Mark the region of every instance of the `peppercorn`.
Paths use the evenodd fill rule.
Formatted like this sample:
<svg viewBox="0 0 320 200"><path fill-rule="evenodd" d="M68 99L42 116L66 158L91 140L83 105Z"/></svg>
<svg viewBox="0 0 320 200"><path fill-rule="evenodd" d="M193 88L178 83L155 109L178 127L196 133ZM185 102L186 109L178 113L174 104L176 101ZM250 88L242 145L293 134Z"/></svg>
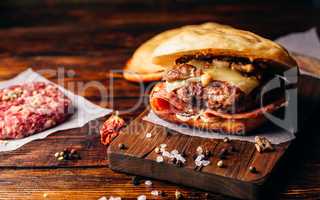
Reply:
<svg viewBox="0 0 320 200"><path fill-rule="evenodd" d="M125 149L125 145L122 143L121 142L118 146L119 149L121 150Z"/></svg>
<svg viewBox="0 0 320 200"><path fill-rule="evenodd" d="M217 166L220 168L222 168L224 165L223 160L221 160L217 162Z"/></svg>
<svg viewBox="0 0 320 200"><path fill-rule="evenodd" d="M182 195L180 191L176 190L175 193L175 198L176 200L180 200L182 197Z"/></svg>
<svg viewBox="0 0 320 200"><path fill-rule="evenodd" d="M223 142L228 143L230 142L229 138L227 137L226 136L223 140Z"/></svg>
<svg viewBox="0 0 320 200"><path fill-rule="evenodd" d="M249 169L250 172L252 173L256 173L257 171L255 167L254 166L250 166Z"/></svg>
<svg viewBox="0 0 320 200"><path fill-rule="evenodd" d="M225 155L229 152L228 151L226 148L222 148L220 152L221 153Z"/></svg>
<svg viewBox="0 0 320 200"><path fill-rule="evenodd" d="M132 183L135 187L136 186L140 184L140 178L136 176L133 176L132 179Z"/></svg>
<svg viewBox="0 0 320 200"><path fill-rule="evenodd" d="M69 158L69 154L68 153L64 153L63 155L63 159L68 160Z"/></svg>
<svg viewBox="0 0 320 200"><path fill-rule="evenodd" d="M72 149L66 148L61 152L57 152L56 151L55 156L59 161L66 160L80 159L80 155L78 154L76 149Z"/></svg>
<svg viewBox="0 0 320 200"><path fill-rule="evenodd" d="M223 160L227 158L226 157L225 153L221 152L219 152L218 155L219 159Z"/></svg>
<svg viewBox="0 0 320 200"><path fill-rule="evenodd" d="M236 148L232 145L229 147L229 151L232 152L236 152Z"/></svg>
<svg viewBox="0 0 320 200"><path fill-rule="evenodd" d="M70 152L71 156L72 155L77 153L76 149L71 149Z"/></svg>
<svg viewBox="0 0 320 200"><path fill-rule="evenodd" d="M221 160L226 159L227 152L228 152L226 148L222 148L218 154L218 156Z"/></svg>
<svg viewBox="0 0 320 200"><path fill-rule="evenodd" d="M175 164L177 167L182 167L183 165L182 161L178 160L177 160Z"/></svg>
<svg viewBox="0 0 320 200"><path fill-rule="evenodd" d="M170 159L170 161L172 164L176 164L177 163L177 159L174 157Z"/></svg>

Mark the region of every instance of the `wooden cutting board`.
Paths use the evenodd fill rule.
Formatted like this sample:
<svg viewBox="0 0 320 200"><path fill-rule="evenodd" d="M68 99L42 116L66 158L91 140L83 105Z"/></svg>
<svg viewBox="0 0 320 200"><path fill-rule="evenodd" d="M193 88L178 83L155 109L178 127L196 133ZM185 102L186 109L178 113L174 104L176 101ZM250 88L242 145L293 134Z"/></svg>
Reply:
<svg viewBox="0 0 320 200"><path fill-rule="evenodd" d="M110 163L110 168L117 171L158 179L219 193L243 199L258 199L261 194L267 181L281 159L292 142L288 142L275 146L275 151L271 152L261 153L257 152L253 143L241 141L232 141L227 143L217 139L208 139L180 134L161 126L147 122L141 119L148 113L148 109L127 126L122 132L112 143L108 150L108 156ZM300 76L299 81L299 106L299 119L305 119L309 116L314 104L308 102L316 102L320 93L319 81L307 76ZM166 144L168 152L175 149L184 154L187 161L183 167L178 167L168 162L158 163L155 158L159 155L153 150L161 144ZM193 158L198 146L202 146L211 151L213 155L210 159L211 163L210 165L199 170L195 170L195 166ZM296 57L301 68L315 74L319 73L315 70L320 69L320 61L297 55ZM236 150L230 153L224 161L225 166L222 169L217 166L219 159L218 155L222 148L230 148L231 146ZM248 166L253 166L257 169L257 173L251 173ZM125 145L126 149L118 149L121 143ZM146 137L147 132L152 134L151 138Z"/></svg>

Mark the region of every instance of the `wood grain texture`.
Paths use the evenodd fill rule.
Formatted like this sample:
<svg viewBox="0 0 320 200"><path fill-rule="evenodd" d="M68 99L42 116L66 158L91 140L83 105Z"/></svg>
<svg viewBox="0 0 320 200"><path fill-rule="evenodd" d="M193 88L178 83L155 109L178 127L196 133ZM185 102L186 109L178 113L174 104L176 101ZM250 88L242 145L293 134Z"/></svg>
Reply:
<svg viewBox="0 0 320 200"><path fill-rule="evenodd" d="M9 170L0 170L1 177L0 178L0 195L1 199L61 199L65 200L70 199L81 199L96 200L103 196L119 196L126 197L126 199L136 199L138 195L144 194L150 199L156 199L149 193L154 189L165 191L164 199L174 199L174 193L176 189L179 189L183 195L192 198L199 198L206 199L207 194L193 190L188 188L175 186L157 181L153 181L153 188L146 187L143 183L137 186L131 185L131 176L114 172L105 167L101 168L78 168L56 169L31 169ZM47 194L47 198L44 198L43 194ZM215 196L219 198L219 194Z"/></svg>
<svg viewBox="0 0 320 200"><path fill-rule="evenodd" d="M111 169L122 172L164 180L205 190L222 193L227 195L244 199L255 199L259 198L260 193L270 175L290 144L290 142L285 143L275 146L275 152L258 153L253 143L240 141L231 141L227 144L223 140L209 139L184 135L167 129L163 127L144 121L143 118L149 111L148 109L138 117L113 141L108 150L108 158ZM167 144L167 151L177 150L185 156L186 160L186 164L182 167L175 166L165 158L165 162L159 164L155 159L160 155L154 152L155 148L160 146L160 144ZM194 170L196 166L193 158L199 145L213 153L210 159L211 164L203 168L199 171ZM224 167L220 168L216 164L220 159L218 155L222 149L230 149L231 146L235 149L232 151L228 150L228 154L224 160ZM255 166L258 172L254 173L249 172L249 166ZM119 149L119 144L124 144L126 149ZM151 139L145 136L151 132Z"/></svg>
<svg viewBox="0 0 320 200"><path fill-rule="evenodd" d="M218 4L214 2L207 5L194 2L188 5L178 2L134 4L122 1L112 4L105 3L70 6L55 6L52 0L35 7L9 7L1 9L0 32L0 81L9 79L30 67L41 73L52 81L57 82L59 68L67 78L61 83L68 89L99 105L120 110L125 110L138 105L136 109L126 112L122 116L129 122L140 114L146 108L148 85L145 86L142 96L139 85L123 80L121 73L112 73L113 70L121 69L137 47L144 41L161 31L183 25L213 21L227 24L252 31L272 39L291 32L303 31L315 26L319 28L319 11L308 6L277 2L277 3ZM143 185L133 186L128 175L116 173L107 168L108 162L105 158L106 149L100 145L97 130L88 135L88 125L82 128L53 134L46 139L33 142L16 151L0 154L0 199L44 199L43 194L48 193L47 199L96 199L101 196L119 195L126 199L134 199L141 194L147 194L149 199L155 198L150 196L150 189ZM277 196L266 195L266 199L320 199L320 186L319 152L320 139L317 128L317 120L314 116L314 121L308 120L308 125L290 153L292 157L286 162L285 173L278 175L278 179L272 179L272 190ZM219 194L206 192L163 182L154 181L154 189L163 190L168 196L163 199L172 199L175 189L180 190L186 199L232 199ZM82 159L76 162L59 163L52 158L53 154L69 146L73 146L79 148ZM88 88L84 91L77 88L91 81L96 81L106 86L106 95L95 88ZM304 87L305 94L317 98L317 87ZM305 62L305 66L312 72L317 72L316 64ZM113 90L109 89L110 78L114 78ZM317 82L316 80L306 77L305 82ZM74 76L67 76L72 69ZM236 174L230 170L229 175ZM47 69L54 70L51 74ZM241 175L237 179L244 179ZM314 112L318 111L315 106Z"/></svg>

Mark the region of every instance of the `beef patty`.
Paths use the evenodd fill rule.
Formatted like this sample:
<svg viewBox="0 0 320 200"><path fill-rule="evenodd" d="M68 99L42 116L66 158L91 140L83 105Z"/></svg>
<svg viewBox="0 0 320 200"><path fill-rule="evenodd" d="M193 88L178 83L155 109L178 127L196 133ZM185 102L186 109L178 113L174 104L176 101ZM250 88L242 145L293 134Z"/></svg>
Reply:
<svg viewBox="0 0 320 200"><path fill-rule="evenodd" d="M246 95L245 93L235 86L233 86L226 82L220 81L212 81L207 86L203 86L200 81L188 81L187 84L181 87L170 92L171 94L169 95L173 101L176 99L185 103L184 112L195 112L201 109L208 108L216 110L227 113L238 113L254 106L253 94ZM189 79L189 78L201 76L203 73L202 69L196 67L186 63L178 63L176 66L166 72L165 76L162 78L168 82L170 82ZM224 65L229 64L225 61L221 60L212 60L218 65ZM231 68L235 63L230 63Z"/></svg>
<svg viewBox="0 0 320 200"><path fill-rule="evenodd" d="M199 76L202 74L202 70L197 68L196 67L189 64L184 63L182 64L178 64L167 72L162 79L169 82L179 80L184 80L192 77Z"/></svg>
<svg viewBox="0 0 320 200"><path fill-rule="evenodd" d="M229 85L228 83L219 81L214 81L205 87L202 86L200 82L191 82L184 86L172 91L170 95L172 100L177 98L178 100L182 100L186 105L184 109L185 111L190 112L192 109L192 112L196 112L202 109L208 108L228 113L237 113L243 111L247 108L252 105L244 100L248 99L244 93L239 89L235 87Z"/></svg>

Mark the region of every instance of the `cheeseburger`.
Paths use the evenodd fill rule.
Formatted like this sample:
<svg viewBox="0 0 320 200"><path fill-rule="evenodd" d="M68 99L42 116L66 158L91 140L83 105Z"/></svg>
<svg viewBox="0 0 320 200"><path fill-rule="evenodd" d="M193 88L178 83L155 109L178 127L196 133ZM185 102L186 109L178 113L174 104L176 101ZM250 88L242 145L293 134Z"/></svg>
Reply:
<svg viewBox="0 0 320 200"><path fill-rule="evenodd" d="M263 94L261 92L266 84L275 78L282 77L284 72L289 69L297 66L296 62L283 47L276 43L250 32L236 29L228 26L211 23L189 26L159 44L152 53L152 63L165 69L162 75L162 81L155 85L150 95L150 105L154 113L164 120L180 124L184 124L203 129L232 134L244 134L265 122L265 112L272 113L286 105L284 92L285 86L282 79L281 87L274 89Z"/></svg>

